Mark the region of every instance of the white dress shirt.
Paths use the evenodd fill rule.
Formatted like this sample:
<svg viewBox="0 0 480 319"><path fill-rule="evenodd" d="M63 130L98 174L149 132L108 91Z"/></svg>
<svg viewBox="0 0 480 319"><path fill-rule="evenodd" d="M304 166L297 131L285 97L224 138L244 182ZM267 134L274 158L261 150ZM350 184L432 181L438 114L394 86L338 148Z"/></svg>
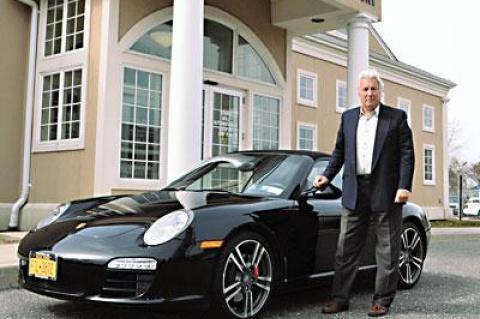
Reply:
<svg viewBox="0 0 480 319"><path fill-rule="evenodd" d="M356 148L357 154L357 164L356 171L357 175L371 174L372 163L373 155L373 151L375 143L376 133L378 121L378 117L380 110L380 105L378 105L368 116L362 112L362 108L360 108L360 115L357 130L357 144Z"/></svg>

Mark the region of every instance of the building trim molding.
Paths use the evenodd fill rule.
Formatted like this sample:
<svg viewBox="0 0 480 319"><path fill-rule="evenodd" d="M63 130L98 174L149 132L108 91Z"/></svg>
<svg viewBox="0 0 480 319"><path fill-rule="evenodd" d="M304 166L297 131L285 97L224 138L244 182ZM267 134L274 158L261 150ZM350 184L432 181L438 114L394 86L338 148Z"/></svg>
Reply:
<svg viewBox="0 0 480 319"><path fill-rule="evenodd" d="M370 62L380 73L383 78L390 81L443 98L447 96L449 90L456 85L452 82L435 77L429 76L424 72L422 73L407 69L407 65L393 60L389 61L377 54L370 53ZM292 51L303 54L333 63L342 66L347 67L347 47L343 45L321 38L311 36L307 36L302 38L297 37L292 40Z"/></svg>
<svg viewBox="0 0 480 319"><path fill-rule="evenodd" d="M109 74L113 67L113 62L110 58L110 52L116 41L118 30L118 22L119 0L103 1L102 3L101 26L101 37L98 80L97 111L95 154L95 167L93 192L95 196L107 194L111 193L110 186L110 180L108 177L108 172L104 169L108 166L105 163L106 160L103 146L108 145L106 129L108 121L107 122L109 107L108 92L109 80L111 75Z"/></svg>

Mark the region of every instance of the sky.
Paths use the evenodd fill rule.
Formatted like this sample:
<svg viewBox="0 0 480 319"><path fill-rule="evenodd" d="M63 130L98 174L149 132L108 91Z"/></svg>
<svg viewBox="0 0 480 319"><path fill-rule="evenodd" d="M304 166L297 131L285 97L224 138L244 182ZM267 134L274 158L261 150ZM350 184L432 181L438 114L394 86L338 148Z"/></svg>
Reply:
<svg viewBox="0 0 480 319"><path fill-rule="evenodd" d="M480 162L480 40L478 23L480 11L480 0L382 0L382 22L373 24L389 47L399 60L454 82L458 85L448 95L450 99L448 110L450 126L457 126L456 140L462 146L453 155L465 161L474 162Z"/></svg>

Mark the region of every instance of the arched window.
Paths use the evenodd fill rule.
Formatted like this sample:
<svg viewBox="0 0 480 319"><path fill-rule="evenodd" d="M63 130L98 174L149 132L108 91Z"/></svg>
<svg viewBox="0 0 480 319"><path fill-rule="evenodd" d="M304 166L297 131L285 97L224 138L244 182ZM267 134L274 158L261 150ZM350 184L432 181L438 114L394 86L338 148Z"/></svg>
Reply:
<svg viewBox="0 0 480 319"><path fill-rule="evenodd" d="M236 55L236 62L238 75L246 78L250 78L264 82L275 84L275 81L272 75L267 66L263 60L257 52L243 37L239 35L238 38L238 45Z"/></svg>
<svg viewBox="0 0 480 319"><path fill-rule="evenodd" d="M155 56L166 59L171 59L172 32L172 21L168 21L153 28L144 35L138 40L134 44L131 48L131 50L146 54Z"/></svg>
<svg viewBox="0 0 480 319"><path fill-rule="evenodd" d="M220 23L205 18L204 27L204 58L203 65L207 69L238 75L238 76L272 84L276 84L275 80L267 65L251 44L242 36L230 28ZM130 50L167 59L171 59L172 33L172 20L168 22L158 25L150 30L134 43ZM234 41L236 36L238 41ZM236 43L236 47L234 49L234 43Z"/></svg>

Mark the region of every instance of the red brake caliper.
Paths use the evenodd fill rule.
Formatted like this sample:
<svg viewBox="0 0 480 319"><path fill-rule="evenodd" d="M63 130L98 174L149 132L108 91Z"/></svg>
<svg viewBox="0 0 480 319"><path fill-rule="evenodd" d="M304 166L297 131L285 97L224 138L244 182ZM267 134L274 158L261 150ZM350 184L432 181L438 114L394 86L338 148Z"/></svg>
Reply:
<svg viewBox="0 0 480 319"><path fill-rule="evenodd" d="M260 277L259 276L259 268L260 267L256 266L253 268L252 275L256 278Z"/></svg>

